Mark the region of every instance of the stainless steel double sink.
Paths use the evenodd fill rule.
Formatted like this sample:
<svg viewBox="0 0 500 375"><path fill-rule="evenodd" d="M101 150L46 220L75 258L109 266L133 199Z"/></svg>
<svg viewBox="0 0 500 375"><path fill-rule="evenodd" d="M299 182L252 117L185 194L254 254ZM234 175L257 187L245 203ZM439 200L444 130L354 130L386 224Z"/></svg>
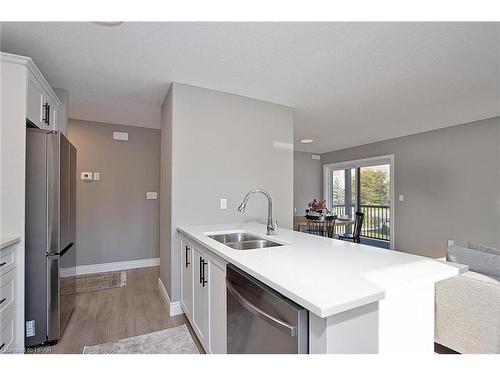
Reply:
<svg viewBox="0 0 500 375"><path fill-rule="evenodd" d="M207 235L208 237L217 241L236 250L248 250L265 248L270 247L282 246L282 244L251 234L242 232L240 233L233 233L219 234Z"/></svg>

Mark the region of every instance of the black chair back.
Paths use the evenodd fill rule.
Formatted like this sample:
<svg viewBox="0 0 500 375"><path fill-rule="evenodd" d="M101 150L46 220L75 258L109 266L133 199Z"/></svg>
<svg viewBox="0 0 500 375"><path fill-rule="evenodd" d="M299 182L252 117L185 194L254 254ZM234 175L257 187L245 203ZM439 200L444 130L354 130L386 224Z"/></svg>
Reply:
<svg viewBox="0 0 500 375"><path fill-rule="evenodd" d="M355 215L355 221L353 231L353 235L354 239L359 241L363 222L364 220L364 213L360 212L356 212Z"/></svg>
<svg viewBox="0 0 500 375"><path fill-rule="evenodd" d="M336 215L332 216L320 217L316 216L306 215L308 227L307 229L308 233L333 238L335 231L335 222L337 217Z"/></svg>

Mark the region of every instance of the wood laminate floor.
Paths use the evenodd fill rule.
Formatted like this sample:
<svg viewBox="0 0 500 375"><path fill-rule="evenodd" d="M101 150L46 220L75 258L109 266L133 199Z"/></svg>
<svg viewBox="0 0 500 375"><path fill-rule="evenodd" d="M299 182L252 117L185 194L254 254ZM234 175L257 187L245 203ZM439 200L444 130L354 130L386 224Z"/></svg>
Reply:
<svg viewBox="0 0 500 375"><path fill-rule="evenodd" d="M205 353L185 315L169 316L168 311L160 295L158 286L159 266L139 269L127 270L127 285L123 287L79 294L76 297L76 305L61 339L58 343L50 348L49 352L56 353L82 353L85 346L117 341L121 339L148 333L186 324L200 353Z"/></svg>

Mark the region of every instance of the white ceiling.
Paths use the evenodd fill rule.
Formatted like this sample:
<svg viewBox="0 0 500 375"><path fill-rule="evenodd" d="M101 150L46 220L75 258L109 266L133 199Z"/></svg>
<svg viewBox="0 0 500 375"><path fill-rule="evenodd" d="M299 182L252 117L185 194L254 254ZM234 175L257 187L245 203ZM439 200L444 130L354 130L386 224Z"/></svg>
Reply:
<svg viewBox="0 0 500 375"><path fill-rule="evenodd" d="M66 88L73 97L88 101L135 103L142 108L160 108L170 82L175 81L237 94L295 107L295 139L312 138L316 141L309 145L296 144L296 149L318 153L377 141L500 115L500 23L137 23L127 22L117 27L105 27L90 23L1 23L1 51L31 56L53 86Z"/></svg>

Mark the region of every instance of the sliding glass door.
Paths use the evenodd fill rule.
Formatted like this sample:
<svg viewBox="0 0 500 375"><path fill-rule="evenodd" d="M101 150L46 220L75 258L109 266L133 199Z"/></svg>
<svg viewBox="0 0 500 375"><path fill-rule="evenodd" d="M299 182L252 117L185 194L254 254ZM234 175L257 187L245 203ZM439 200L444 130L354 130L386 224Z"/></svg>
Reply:
<svg viewBox="0 0 500 375"><path fill-rule="evenodd" d="M390 248L392 238L391 232L392 214L392 183L391 178L392 156L375 158L325 165L325 184L326 198L329 209L340 217L354 218L356 212L361 212L365 215L361 232L362 242L377 246ZM349 228L341 228L337 229L342 231Z"/></svg>

